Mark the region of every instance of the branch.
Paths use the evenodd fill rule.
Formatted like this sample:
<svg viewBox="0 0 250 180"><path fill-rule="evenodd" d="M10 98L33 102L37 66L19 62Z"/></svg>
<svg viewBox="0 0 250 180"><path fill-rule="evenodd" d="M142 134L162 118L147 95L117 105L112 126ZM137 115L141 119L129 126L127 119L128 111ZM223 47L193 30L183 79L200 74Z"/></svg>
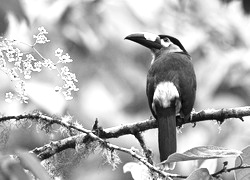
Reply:
<svg viewBox="0 0 250 180"><path fill-rule="evenodd" d="M148 162L151 164L153 164L152 155L152 151L149 149L148 149L146 145L143 137L141 133L142 132L139 132L135 134L135 136L139 142L144 152L145 156L146 157Z"/></svg>
<svg viewBox="0 0 250 180"><path fill-rule="evenodd" d="M214 176L212 177L218 178L221 174L226 173L237 170L242 169L249 169L250 167L250 165L244 164L243 165L243 160L240 165L232 168L227 168L227 164L229 163L225 162L224 161L224 165L222 169L217 172L211 175Z"/></svg>
<svg viewBox="0 0 250 180"><path fill-rule="evenodd" d="M81 134L81 135L72 136L58 141L51 141L50 143L38 148L36 148L30 151L30 153L34 154L38 155L37 156L41 161L50 157L66 149L71 148L75 148L77 143L79 143L78 141L80 138L81 140L80 144L81 143L84 143L88 138L88 136L86 135ZM160 175L164 177L171 176L173 176L170 174L160 170L156 167L151 164L143 157L135 153L136 152L132 149L129 149L117 146L107 142L105 142L105 146L110 149L119 151L130 154L130 155L138 160L144 164L151 170L158 173Z"/></svg>
<svg viewBox="0 0 250 180"><path fill-rule="evenodd" d="M250 106L245 106L245 107L227 108L220 109L216 110L213 109L203 110L199 112L196 112L192 113L192 119L191 121L189 120L185 122L182 123L182 124L199 122L203 121L212 120L216 120L221 123L225 122L223 121L230 118L237 118L243 121L243 117L248 116L250 116Z"/></svg>
<svg viewBox="0 0 250 180"><path fill-rule="evenodd" d="M246 116L250 116L250 106L241 107L215 110L213 109L203 110L199 112L192 112L191 117L192 118L185 121L181 118L177 118L177 125L180 126L184 124L200 122L210 120L215 120L221 123L223 123L226 119L231 118L237 118L241 120ZM144 121L127 124L105 129L100 132L99 137L107 139L110 138L116 138L121 136L130 134L133 135L139 132L145 131L151 129L157 128L157 124L155 118L149 119ZM82 127L77 127L69 123L64 123L61 118L57 118L44 115L37 113L35 114L30 114L15 116L6 116L0 117L0 122L3 122L14 119L16 121L24 119L39 120L43 120L50 124L58 124L70 129L71 128L84 133L89 133L93 131L85 129Z"/></svg>
<svg viewBox="0 0 250 180"><path fill-rule="evenodd" d="M211 120L215 120L221 123L223 123L226 119L233 118L237 118L243 121L243 117L248 116L250 116L250 106L247 106L243 107L231 108L225 109L221 109L215 110L213 109L203 110L199 112L192 112L191 117L192 118L185 121L182 119L177 117L177 124L178 126L182 126L183 124L200 122L205 121ZM156 119L152 118L147 120L139 122L123 125L118 126L110 128L103 130L103 135L102 133L100 134L102 138L116 138L123 135L133 134L151 129L157 128L157 124Z"/></svg>
<svg viewBox="0 0 250 180"><path fill-rule="evenodd" d="M83 127L77 127L69 123L63 122L62 118L53 118L49 116L43 115L39 113L30 114L15 116L6 116L0 117L0 122L4 122L13 119L17 121L25 119L40 121L44 121L51 125L54 124L58 124L68 129L73 129L81 132L85 134L89 134L95 138L109 139L110 138L116 138L121 136L130 134L133 135L137 133L151 129L157 128L157 124L155 119L149 119L144 121L123 125L118 126L110 128L104 129L98 133L99 137L94 134L91 130L84 129ZM215 110L211 109L207 110L203 110L199 112L193 112L191 118L193 120L188 120L184 122L183 120L177 119L178 126L188 123L193 123L210 120L216 120L223 123L226 118L238 118L242 120L244 116L250 116L250 106L245 106L247 107L243 107ZM54 144L51 142L53 146L53 151L49 151L46 145L40 148L37 148L34 150L41 160L48 158L57 153L68 148L75 148L76 144L76 139L79 138L84 142L87 135L80 134L66 138L62 140L58 141Z"/></svg>
<svg viewBox="0 0 250 180"><path fill-rule="evenodd" d="M41 161L42 160L46 159L57 153L69 148L75 148L78 142L82 142L83 143L87 141L89 137L105 145L108 149L113 149L124 152L129 154L137 159L142 162L152 170L164 176L169 175L174 178L174 175L167 174L164 172L159 170L154 166L149 163L146 159L136 154L133 150L116 146L112 144L106 142L105 139L112 138L116 138L121 136L130 134L135 135L143 131L144 131L158 127L155 119L149 119L144 121L113 127L98 131L98 137L93 131L85 129L80 125L76 123L68 122L61 118L47 116L40 113L36 113L34 114L30 114L15 116L6 116L0 117L0 122L4 122L13 119L17 121L21 120L26 119L34 120L43 124L46 122L44 126L50 126L53 124L58 124L65 128L69 130L75 130L79 134L57 141L53 141L39 148L36 148L29 152L35 153ZM183 121L183 119L177 118L177 125L180 126L187 123L193 123L210 120L216 120L221 123L223 123L225 119L232 118L237 118L243 120L243 117L250 116L250 106L245 106L247 107L242 107L225 109L213 110L214 109L199 111L201 112L192 112L190 120ZM138 140L142 140L140 136Z"/></svg>
<svg viewBox="0 0 250 180"><path fill-rule="evenodd" d="M35 119L39 121L43 120L51 125L54 124L58 124L69 129L73 129L86 134L87 135L82 135L82 134L63 139L64 140L55 141L51 141L50 143L43 146L39 148L36 148L29 152L37 154L37 157L41 160L51 157L51 156L68 148L75 148L77 143L79 143L79 136L84 136L80 139L83 144L89 137L93 140L95 140L99 142L107 148L112 150L116 150L130 154L130 155L138 160L143 163L150 169L165 177L169 176L169 174L165 172L160 170L151 164L143 157L137 154L131 149L129 149L117 146L105 141L105 140L101 138L96 135L91 131L84 128L80 126L76 127L70 123L61 121L58 119L54 119L48 116L38 113L34 115L29 114L27 115L13 116L9 116L9 119L6 117L2 119L0 118L0 123L3 120L8 119L6 120L14 119L18 120L25 119ZM97 122L96 120L95 125Z"/></svg>

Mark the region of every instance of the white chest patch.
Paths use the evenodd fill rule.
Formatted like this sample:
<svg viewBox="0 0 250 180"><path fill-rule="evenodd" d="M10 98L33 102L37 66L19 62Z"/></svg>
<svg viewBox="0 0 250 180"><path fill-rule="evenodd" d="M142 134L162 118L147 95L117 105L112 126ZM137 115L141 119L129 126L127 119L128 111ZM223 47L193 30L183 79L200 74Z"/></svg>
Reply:
<svg viewBox="0 0 250 180"><path fill-rule="evenodd" d="M165 108L170 107L171 103L174 99L178 99L179 98L179 94L177 89L175 85L171 82L167 81L169 82L162 82L158 84L156 88L154 93L152 106L155 111L155 105L156 103Z"/></svg>

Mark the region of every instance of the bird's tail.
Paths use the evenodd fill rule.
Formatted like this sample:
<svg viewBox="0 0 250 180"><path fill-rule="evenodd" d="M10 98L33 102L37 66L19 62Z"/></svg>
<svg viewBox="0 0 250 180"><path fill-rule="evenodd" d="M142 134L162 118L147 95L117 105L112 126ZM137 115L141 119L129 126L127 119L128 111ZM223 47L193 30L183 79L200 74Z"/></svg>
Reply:
<svg viewBox="0 0 250 180"><path fill-rule="evenodd" d="M170 155L176 152L176 146L177 148L176 141L176 114L175 107L169 107L167 108L162 108L162 109L158 111L157 115L158 125L158 139L160 155L160 160L161 162L167 159L169 155Z"/></svg>

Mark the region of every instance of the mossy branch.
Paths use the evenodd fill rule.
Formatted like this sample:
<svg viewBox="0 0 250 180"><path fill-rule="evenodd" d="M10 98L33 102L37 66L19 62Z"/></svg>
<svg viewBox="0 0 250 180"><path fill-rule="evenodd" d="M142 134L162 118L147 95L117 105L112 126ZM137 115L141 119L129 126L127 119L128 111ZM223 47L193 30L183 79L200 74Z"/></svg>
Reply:
<svg viewBox="0 0 250 180"><path fill-rule="evenodd" d="M162 171L153 165L150 156L146 159L142 156L137 154L133 149L129 149L117 146L107 142L106 139L113 138L117 138L124 135L134 135L138 140L143 147L144 151L148 151L147 147L146 147L142 137L138 136L142 132L151 129L157 128L157 124L155 119L151 118L147 120L118 126L104 129L97 127L92 130L85 129L79 124L66 121L62 118L48 116L40 113L34 113L30 114L27 114L15 116L4 116L0 117L0 124L10 120L14 120L18 121L27 119L28 120L35 121L43 124L47 127L53 124L57 124L65 128L70 131L74 131L74 135L61 140L55 141L51 141L50 143L38 148L33 149L29 152L36 154L39 159L42 160L46 159L66 149L71 148L76 148L77 143L81 142L84 143L89 138L102 144L106 147L112 150L116 150L130 154L133 157L145 164L148 168L162 176L168 176L175 177L176 175L169 174ZM203 110L199 112L192 112L190 120L183 121L183 119L177 118L177 125L181 126L188 123L195 123L210 120L215 120L219 122L219 123L223 123L226 119L233 118L239 119L243 122L243 117L250 116L250 106L241 107L215 110L213 109ZM149 162L146 160L150 160Z"/></svg>

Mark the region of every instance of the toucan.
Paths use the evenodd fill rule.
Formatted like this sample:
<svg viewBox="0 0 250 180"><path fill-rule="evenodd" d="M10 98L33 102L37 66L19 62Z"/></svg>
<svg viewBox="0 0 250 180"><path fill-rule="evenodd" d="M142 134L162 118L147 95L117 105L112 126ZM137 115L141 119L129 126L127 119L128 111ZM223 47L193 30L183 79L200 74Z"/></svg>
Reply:
<svg viewBox="0 0 250 180"><path fill-rule="evenodd" d="M191 57L178 39L168 35L158 35L144 32L142 33L135 33L128 35L125 39L133 41L150 49L153 57L147 76L146 91L149 107L158 124L158 139L160 158L161 162L166 160L171 154L175 153L177 148L176 137L176 116L188 120L190 119L190 115L193 108L196 94L196 77L191 59Z"/></svg>

